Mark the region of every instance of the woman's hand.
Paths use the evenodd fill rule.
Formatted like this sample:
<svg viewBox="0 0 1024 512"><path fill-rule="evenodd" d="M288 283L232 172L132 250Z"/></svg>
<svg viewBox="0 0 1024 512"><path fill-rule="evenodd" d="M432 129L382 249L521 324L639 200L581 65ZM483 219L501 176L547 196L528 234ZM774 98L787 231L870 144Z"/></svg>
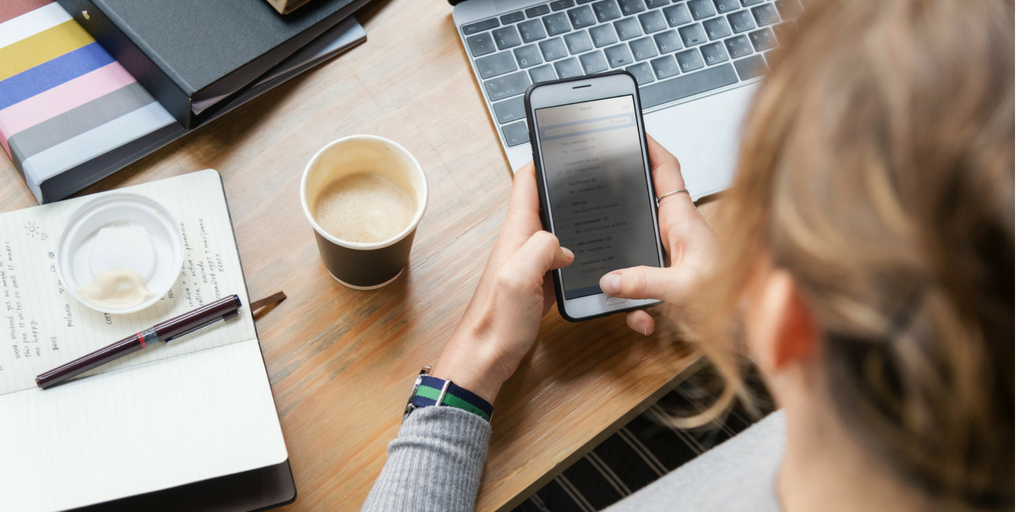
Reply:
<svg viewBox="0 0 1024 512"><path fill-rule="evenodd" d="M568 249L560 247L556 236L541 229L540 208L534 166L530 162L515 174L513 188L507 215L476 290L465 313L444 349L433 373L435 377L447 379L493 403L500 387L514 372L522 358L535 343L541 319L555 301L550 271L568 266L575 256Z"/></svg>
<svg viewBox="0 0 1024 512"><path fill-rule="evenodd" d="M668 253L670 268L658 268L640 266L611 272L602 277L600 284L605 294L632 299L658 299L666 303L658 307L670 318L683 309L694 288L712 268L717 254L717 245L715 236L694 204L688 193L677 193L664 198L659 209L659 220L661 237ZM656 196L685 188L678 160L649 135L647 139L649 149ZM627 325L634 330L645 335L653 334L655 327L654 320L645 310L629 312L626 318Z"/></svg>

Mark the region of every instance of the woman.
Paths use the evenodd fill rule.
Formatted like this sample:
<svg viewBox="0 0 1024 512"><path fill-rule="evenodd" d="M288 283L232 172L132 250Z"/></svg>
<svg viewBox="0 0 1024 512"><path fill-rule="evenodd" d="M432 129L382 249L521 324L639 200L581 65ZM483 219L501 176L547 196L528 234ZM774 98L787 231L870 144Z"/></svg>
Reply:
<svg viewBox="0 0 1024 512"><path fill-rule="evenodd" d="M734 188L726 195L723 236L716 238L685 193L666 197L658 214L671 268L631 268L603 276L600 286L611 296L664 299L663 315L696 326L707 352L733 388L725 398L744 397L736 362L741 351L758 366L781 412L612 507L616 510L940 510L1007 509L1013 507L1013 316L1014 234L1013 7L1010 2L941 0L852 0L815 3L805 0L806 11L795 34L761 88L749 114ZM435 374L491 402L536 339L541 318L553 301L547 272L571 264L572 254L541 229L533 168L528 166L517 173L507 218L471 303L436 366ZM485 420L453 407L421 407L408 415L364 510L472 510L491 430ZM678 161L652 140L649 145L657 194L683 188ZM645 335L655 332L654 317L637 310L625 316L628 326Z"/></svg>

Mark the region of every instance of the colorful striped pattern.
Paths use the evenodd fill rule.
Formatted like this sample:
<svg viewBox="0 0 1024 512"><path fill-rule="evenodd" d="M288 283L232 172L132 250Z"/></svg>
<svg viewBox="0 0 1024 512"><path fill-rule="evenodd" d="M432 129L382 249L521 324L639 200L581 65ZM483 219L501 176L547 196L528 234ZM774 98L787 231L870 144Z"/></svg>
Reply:
<svg viewBox="0 0 1024 512"><path fill-rule="evenodd" d="M175 122L166 110L158 103L87 33L56 2L39 0L1 0L0 5L0 144L32 188L43 181Z"/></svg>

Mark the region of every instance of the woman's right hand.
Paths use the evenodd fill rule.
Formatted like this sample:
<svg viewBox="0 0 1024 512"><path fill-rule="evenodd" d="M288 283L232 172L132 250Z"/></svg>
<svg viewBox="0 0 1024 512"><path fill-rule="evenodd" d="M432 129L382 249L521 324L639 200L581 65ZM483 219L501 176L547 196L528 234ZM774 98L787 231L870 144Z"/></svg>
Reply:
<svg viewBox="0 0 1024 512"><path fill-rule="evenodd" d="M688 193L677 193L663 198L659 210L659 220L661 237L667 251L670 264L666 269L642 266L613 271L602 277L600 285L605 294L632 299L657 299L665 302L660 308L668 317L674 317L673 310L685 310L687 301L697 285L712 270L717 254L717 242L714 234L694 204ZM678 160L654 139L647 136L656 196L660 197L667 193L685 188ZM653 334L655 327L654 319L644 309L629 312L625 320L630 328L644 335Z"/></svg>

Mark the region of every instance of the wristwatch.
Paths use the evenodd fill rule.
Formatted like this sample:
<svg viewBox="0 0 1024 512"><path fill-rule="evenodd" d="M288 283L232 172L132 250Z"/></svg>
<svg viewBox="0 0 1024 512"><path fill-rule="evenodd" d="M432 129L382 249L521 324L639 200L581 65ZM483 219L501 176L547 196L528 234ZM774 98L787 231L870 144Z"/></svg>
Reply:
<svg viewBox="0 0 1024 512"><path fill-rule="evenodd" d="M422 368L416 380L404 411L403 420L416 408L434 406L448 406L458 408L476 415L489 422L493 413L493 406L485 400L473 393L456 385L450 380L440 379L430 376L431 366L427 365Z"/></svg>

